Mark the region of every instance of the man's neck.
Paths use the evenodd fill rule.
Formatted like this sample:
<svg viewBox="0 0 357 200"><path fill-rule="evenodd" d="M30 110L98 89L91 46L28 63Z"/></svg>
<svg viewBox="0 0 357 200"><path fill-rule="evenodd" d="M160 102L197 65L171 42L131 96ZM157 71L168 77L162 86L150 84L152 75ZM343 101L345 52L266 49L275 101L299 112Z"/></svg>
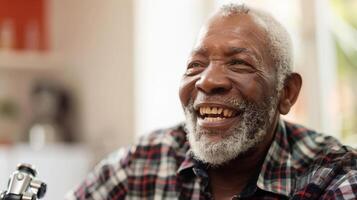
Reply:
<svg viewBox="0 0 357 200"><path fill-rule="evenodd" d="M215 199L231 199L233 195L239 194L242 191L249 181L258 176L267 153L275 135L278 119L275 119L273 125L273 126L268 129L268 133L265 137L263 142L258 145L242 155L236 158L221 166L215 167L209 167L208 172L210 180L211 189Z"/></svg>

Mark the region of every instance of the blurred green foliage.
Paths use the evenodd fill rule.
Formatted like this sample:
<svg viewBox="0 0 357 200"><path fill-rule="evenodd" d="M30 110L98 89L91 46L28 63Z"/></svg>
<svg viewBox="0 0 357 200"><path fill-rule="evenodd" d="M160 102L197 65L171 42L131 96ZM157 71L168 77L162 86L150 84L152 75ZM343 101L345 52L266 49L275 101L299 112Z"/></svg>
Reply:
<svg viewBox="0 0 357 200"><path fill-rule="evenodd" d="M333 31L335 34L335 39L337 62L337 66L339 82L339 86L341 102L352 102L347 109L344 105L341 106L342 122L342 136L347 137L352 134L357 134L357 66L357 0L330 0L330 1L334 16L337 17L347 24L349 28L348 30L350 35L354 38L354 43L348 43L349 47L350 48L346 48L346 44L341 39L341 37L337 37L339 31L347 31L345 30L341 30L335 27ZM346 89L352 93L347 95L343 91L347 90ZM347 98L354 98L347 101L346 101Z"/></svg>
<svg viewBox="0 0 357 200"><path fill-rule="evenodd" d="M356 28L357 26L357 13L356 15L357 9L357 1L355 0L330 0L332 7L334 11L335 12L345 20L349 22L352 26Z"/></svg>

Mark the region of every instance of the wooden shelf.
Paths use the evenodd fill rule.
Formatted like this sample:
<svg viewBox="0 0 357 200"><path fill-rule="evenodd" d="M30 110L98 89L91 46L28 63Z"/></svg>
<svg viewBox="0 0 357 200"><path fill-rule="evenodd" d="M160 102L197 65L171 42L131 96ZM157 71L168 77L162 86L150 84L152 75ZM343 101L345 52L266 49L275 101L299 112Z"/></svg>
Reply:
<svg viewBox="0 0 357 200"><path fill-rule="evenodd" d="M63 62L63 61L59 55L53 53L43 52L20 51L1 51L0 49L0 71L1 69L12 70L43 70L54 69L62 67L61 63Z"/></svg>

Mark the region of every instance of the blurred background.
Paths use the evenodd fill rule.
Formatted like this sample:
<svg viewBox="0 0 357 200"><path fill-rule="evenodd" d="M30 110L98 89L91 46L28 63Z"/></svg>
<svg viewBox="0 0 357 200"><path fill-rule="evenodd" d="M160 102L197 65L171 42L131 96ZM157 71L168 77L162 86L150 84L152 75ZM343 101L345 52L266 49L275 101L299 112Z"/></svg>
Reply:
<svg viewBox="0 0 357 200"><path fill-rule="evenodd" d="M230 1L214 0L182 0L178 1L158 0L75 0L0 0L0 189L6 189L7 178L19 162L30 162L36 166L40 173L39 177L49 184L47 199L63 199L64 193L80 182L95 164L112 150L132 144L137 137L158 128L168 127L184 120L178 96L179 81L184 72L186 60L201 25L216 8ZM357 0L249 0L250 3L271 12L289 31L294 41L295 70L302 74L304 81L302 92L297 104L289 115L284 117L338 138L350 145L357 146L357 24Z"/></svg>

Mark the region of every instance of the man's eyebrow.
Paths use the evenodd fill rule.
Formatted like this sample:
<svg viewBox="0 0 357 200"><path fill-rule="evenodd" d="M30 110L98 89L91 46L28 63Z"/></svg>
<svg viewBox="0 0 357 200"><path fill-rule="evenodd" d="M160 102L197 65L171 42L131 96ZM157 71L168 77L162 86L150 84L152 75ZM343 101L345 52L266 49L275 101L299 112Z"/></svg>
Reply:
<svg viewBox="0 0 357 200"><path fill-rule="evenodd" d="M253 52L246 48L234 47L230 47L225 53L225 55L230 56L241 53L247 53L252 55L255 56L255 54Z"/></svg>

